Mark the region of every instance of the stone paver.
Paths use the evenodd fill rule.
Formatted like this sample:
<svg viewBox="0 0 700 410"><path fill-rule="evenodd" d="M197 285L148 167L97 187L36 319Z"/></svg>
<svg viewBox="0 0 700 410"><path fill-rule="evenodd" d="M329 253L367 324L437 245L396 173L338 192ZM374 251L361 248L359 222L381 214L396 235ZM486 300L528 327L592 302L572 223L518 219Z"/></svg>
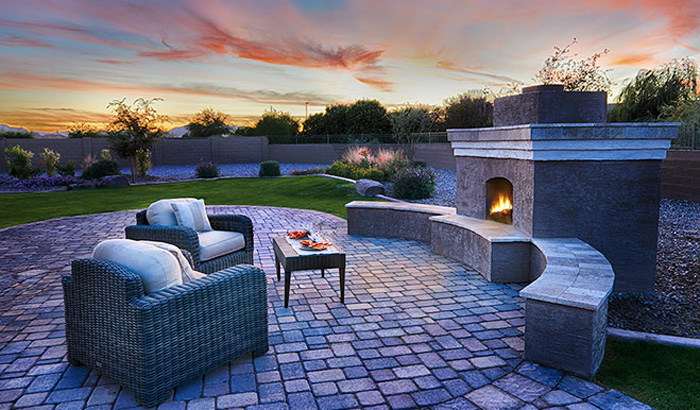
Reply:
<svg viewBox="0 0 700 410"><path fill-rule="evenodd" d="M563 373L522 360L524 317L518 286L488 283L467 266L432 253L427 244L399 239L347 236L345 220L317 212L266 207L214 206L209 212L250 215L255 225L255 263L268 273L270 352L257 359L245 356L175 389L172 399L158 409L348 409L352 408L395 409L427 408L440 409L532 409L555 405L573 409L649 408L620 393ZM93 247L102 240L123 237L124 227L135 222L135 210L57 219L0 230L0 387L0 408L74 409L125 409L135 407L132 394L96 371L68 365L66 357L61 276L70 273L70 260L89 256ZM336 225L337 241L348 253L345 306L340 303L337 270L330 270L323 279L318 271L294 272L288 309L283 307L283 283L276 281L271 238L293 229L309 227L317 220Z"/></svg>

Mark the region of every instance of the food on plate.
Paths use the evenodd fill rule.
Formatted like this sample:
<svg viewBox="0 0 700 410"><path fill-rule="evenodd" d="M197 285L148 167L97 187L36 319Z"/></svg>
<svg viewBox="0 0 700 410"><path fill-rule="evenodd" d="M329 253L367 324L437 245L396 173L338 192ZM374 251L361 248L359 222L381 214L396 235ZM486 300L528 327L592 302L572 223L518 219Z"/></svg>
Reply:
<svg viewBox="0 0 700 410"><path fill-rule="evenodd" d="M312 240L303 240L299 242L301 245L318 251L322 251L323 250L331 247L332 245L331 243L317 242L316 242Z"/></svg>
<svg viewBox="0 0 700 410"><path fill-rule="evenodd" d="M305 230L303 231L294 231L290 233L287 234L288 237L295 240L299 240L300 239L308 236L309 232Z"/></svg>

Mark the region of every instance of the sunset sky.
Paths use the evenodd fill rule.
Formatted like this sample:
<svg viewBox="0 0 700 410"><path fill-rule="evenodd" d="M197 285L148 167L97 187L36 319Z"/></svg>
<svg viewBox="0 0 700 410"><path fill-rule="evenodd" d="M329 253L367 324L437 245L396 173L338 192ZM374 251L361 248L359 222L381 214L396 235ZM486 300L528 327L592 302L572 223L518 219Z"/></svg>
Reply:
<svg viewBox="0 0 700 410"><path fill-rule="evenodd" d="M245 125L271 107L304 119L306 101L310 114L322 111L327 104L352 102L362 98L377 99L390 108L406 103L441 104L445 98L486 86L495 90L512 81L529 85L555 45L565 46L575 36L579 41L574 50L581 59L609 47L611 51L600 61L616 84L614 92L641 68L651 68L678 57L700 58L700 0L530 0L430 0L267 0L245 1L203 0L96 1L92 0L0 0L0 123L41 131L64 130L74 122L88 122L101 127L111 115L106 105L114 99L163 98L155 108L171 117L169 126L184 125L194 113L208 107L229 114L235 124Z"/></svg>

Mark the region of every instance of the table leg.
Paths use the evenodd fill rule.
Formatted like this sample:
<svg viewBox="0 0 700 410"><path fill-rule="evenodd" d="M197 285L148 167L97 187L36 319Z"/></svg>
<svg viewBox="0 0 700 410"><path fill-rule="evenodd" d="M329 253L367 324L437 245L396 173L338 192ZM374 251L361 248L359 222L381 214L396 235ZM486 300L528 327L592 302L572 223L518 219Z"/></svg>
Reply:
<svg viewBox="0 0 700 410"><path fill-rule="evenodd" d="M291 280L291 272L286 269L285 270L285 280L284 285L285 291L284 298L285 304L285 308L287 308L289 303L290 284Z"/></svg>
<svg viewBox="0 0 700 410"><path fill-rule="evenodd" d="M322 277L325 277L325 271L323 267L321 270L321 273Z"/></svg>
<svg viewBox="0 0 700 410"><path fill-rule="evenodd" d="M277 278L278 282L281 278L280 273L280 262L277 256L275 256L275 260L276 270Z"/></svg>
<svg viewBox="0 0 700 410"><path fill-rule="evenodd" d="M339 268L340 283L341 291L341 303L346 303L344 302L345 296L345 267L344 265Z"/></svg>

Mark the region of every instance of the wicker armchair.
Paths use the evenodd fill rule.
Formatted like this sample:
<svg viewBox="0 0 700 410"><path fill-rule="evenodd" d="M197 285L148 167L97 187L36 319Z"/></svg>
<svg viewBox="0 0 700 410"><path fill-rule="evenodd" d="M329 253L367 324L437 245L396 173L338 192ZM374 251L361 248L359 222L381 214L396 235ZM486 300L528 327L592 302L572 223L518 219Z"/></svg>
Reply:
<svg viewBox="0 0 700 410"><path fill-rule="evenodd" d="M119 264L97 259L80 259L72 262L72 274L62 278L64 295L68 362L74 365L83 364L113 379L133 392L138 405L152 407L168 399L177 385L199 376L244 354L252 352L254 357L264 354L268 349L267 304L266 278L263 271L250 265L241 265L217 272L188 283L145 295L139 277Z"/></svg>
<svg viewBox="0 0 700 410"><path fill-rule="evenodd" d="M193 269L209 274L239 264L253 264L253 226L251 221L248 217L241 215L207 215L214 230L241 232L245 239L245 247L241 250L206 261L202 261L200 257L200 246L197 232L191 228L180 226L149 225L145 210L136 214L137 225L128 226L125 231L127 239L157 241L171 243L186 251L190 252L194 261Z"/></svg>

